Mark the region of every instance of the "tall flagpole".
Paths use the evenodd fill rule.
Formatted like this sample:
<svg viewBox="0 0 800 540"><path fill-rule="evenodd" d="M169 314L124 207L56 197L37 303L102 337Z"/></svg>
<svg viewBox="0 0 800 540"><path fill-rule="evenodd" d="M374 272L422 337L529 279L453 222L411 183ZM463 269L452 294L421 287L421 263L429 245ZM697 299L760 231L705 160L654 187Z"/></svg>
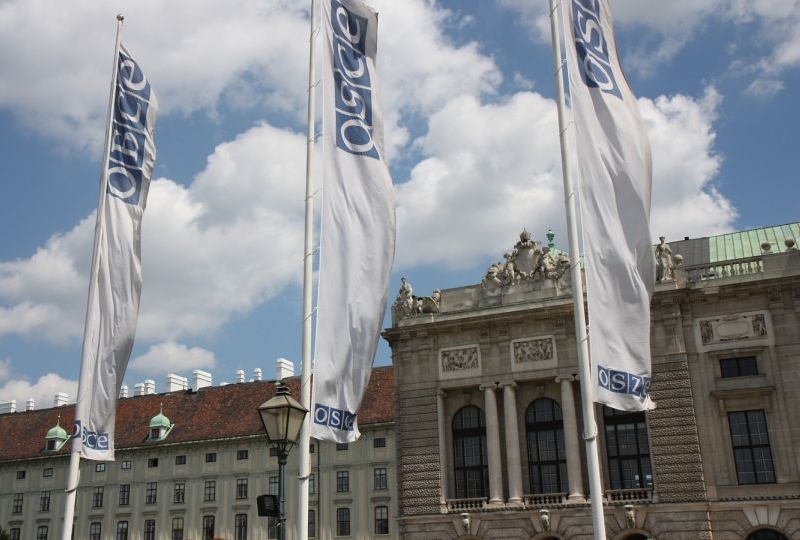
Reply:
<svg viewBox="0 0 800 540"><path fill-rule="evenodd" d="M88 322L90 310L95 300L96 288L96 276L99 270L98 244L105 225L104 218L108 177L107 173L108 161L111 144L111 134L115 92L117 84L121 29L124 19L123 14L118 14L114 54L107 119L100 185L99 200L97 209L93 255L90 273L90 283L87 303L86 318ZM80 468L80 455L83 443L81 433L73 433L72 447L67 478L65 507L62 534L62 540L71 540ZM85 390L78 387L78 399Z"/></svg>
<svg viewBox="0 0 800 540"><path fill-rule="evenodd" d="M312 319L313 305L312 300L313 284L314 226L313 181L312 177L315 135L315 48L316 0L311 0L310 19L309 54L307 138L305 204L305 229L303 291L303 317L300 384L301 390L301 403L306 409L311 410L311 363ZM309 484L310 468L310 415L306 414L298 438L298 501L296 517L297 540L306 540L308 535Z"/></svg>
<svg viewBox="0 0 800 540"><path fill-rule="evenodd" d="M595 416L589 352L584 303L583 285L579 262L579 246L575 212L575 192L572 180L565 139L567 126L565 107L565 95L563 77L563 68L564 64L561 51L561 36L557 10L561 4L560 0L549 0L553 56L554 63L562 170L568 234L575 324L584 426L583 438L585 439L593 525L595 540L606 540L603 508L602 489L597 438L598 434Z"/></svg>

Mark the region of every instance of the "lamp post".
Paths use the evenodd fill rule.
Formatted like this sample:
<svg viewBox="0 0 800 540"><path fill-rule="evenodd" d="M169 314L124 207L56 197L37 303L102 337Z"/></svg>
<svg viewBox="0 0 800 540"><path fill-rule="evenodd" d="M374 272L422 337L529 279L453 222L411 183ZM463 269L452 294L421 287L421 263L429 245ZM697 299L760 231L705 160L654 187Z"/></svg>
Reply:
<svg viewBox="0 0 800 540"><path fill-rule="evenodd" d="M257 409L264 426L269 445L276 450L278 456L279 470L278 496L279 506L278 540L285 540L285 519L284 498L285 468L290 448L296 443L303 421L308 410L291 397L285 384L279 380L276 393L272 398L260 405Z"/></svg>

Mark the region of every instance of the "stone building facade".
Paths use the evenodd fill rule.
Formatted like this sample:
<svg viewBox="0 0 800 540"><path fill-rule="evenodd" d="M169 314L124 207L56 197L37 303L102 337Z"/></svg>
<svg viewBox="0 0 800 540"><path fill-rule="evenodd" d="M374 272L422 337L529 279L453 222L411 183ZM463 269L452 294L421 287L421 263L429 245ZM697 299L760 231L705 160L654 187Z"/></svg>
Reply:
<svg viewBox="0 0 800 540"><path fill-rule="evenodd" d="M800 254L792 240L800 236L800 223L654 246L660 277L651 304L652 397L658 408L644 413L620 413L596 404L606 534L609 539L718 540L762 540L800 538L800 342ZM593 435L582 420L571 284L562 264L566 257L551 244L541 245L525 231L504 261L492 265L478 285L436 291L429 297L416 297L405 278L394 306L392 327L383 332L392 349L396 398L399 525L401 538L425 540L454 539L589 540L593 535L583 437Z"/></svg>

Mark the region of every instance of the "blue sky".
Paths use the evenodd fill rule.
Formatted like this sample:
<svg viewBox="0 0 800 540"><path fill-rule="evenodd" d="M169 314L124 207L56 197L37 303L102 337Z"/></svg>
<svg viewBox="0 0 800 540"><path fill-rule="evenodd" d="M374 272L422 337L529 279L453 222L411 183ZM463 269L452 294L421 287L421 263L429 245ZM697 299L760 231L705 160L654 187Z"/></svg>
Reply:
<svg viewBox="0 0 800 540"><path fill-rule="evenodd" d="M261 368L270 377L279 356L300 363L306 96L309 22L307 2L224 0L162 2L6 0L0 6L0 401L17 400L18 409L32 396L39 407L50 407L56 391L76 394L105 117L117 12L126 15L122 41L144 69L159 97L161 111L156 130L157 161L143 226L143 292L137 341L125 381L129 386L150 378L161 392L167 372L190 377L193 369L212 371L215 383L235 380L235 370ZM567 247L546 0L369 1L380 13L378 66L386 124L386 142L397 199L397 250L391 300L405 274L418 294L479 282L486 268L512 246L524 226L540 241L551 227L559 247ZM682 2L611 0L622 62L647 124L655 161L651 235L679 239L798 220L797 172L800 161L800 112L800 1L697 0ZM375 363L388 364L390 352L382 343Z"/></svg>

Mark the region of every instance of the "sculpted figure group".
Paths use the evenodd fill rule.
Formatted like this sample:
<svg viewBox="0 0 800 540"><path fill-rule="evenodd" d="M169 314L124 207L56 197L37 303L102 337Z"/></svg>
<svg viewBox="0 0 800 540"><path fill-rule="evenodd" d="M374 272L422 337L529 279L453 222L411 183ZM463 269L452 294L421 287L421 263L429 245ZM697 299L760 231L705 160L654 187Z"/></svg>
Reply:
<svg viewBox="0 0 800 540"><path fill-rule="evenodd" d="M570 264L568 255L560 253L554 257L549 246L541 246L538 241L532 240L529 232L524 228L519 239L514 246L513 250L504 254L505 263L498 262L491 264L482 280L482 284L485 290L492 291L507 288L512 285L523 283L527 283L544 288L550 286L560 286L559 280L568 275Z"/></svg>
<svg viewBox="0 0 800 540"><path fill-rule="evenodd" d="M405 277L401 277L401 286L395 301L393 304L393 309L398 310L402 317L426 313L439 313L441 293L438 289L434 290L431 296L427 297L423 297L414 295L412 287Z"/></svg>

